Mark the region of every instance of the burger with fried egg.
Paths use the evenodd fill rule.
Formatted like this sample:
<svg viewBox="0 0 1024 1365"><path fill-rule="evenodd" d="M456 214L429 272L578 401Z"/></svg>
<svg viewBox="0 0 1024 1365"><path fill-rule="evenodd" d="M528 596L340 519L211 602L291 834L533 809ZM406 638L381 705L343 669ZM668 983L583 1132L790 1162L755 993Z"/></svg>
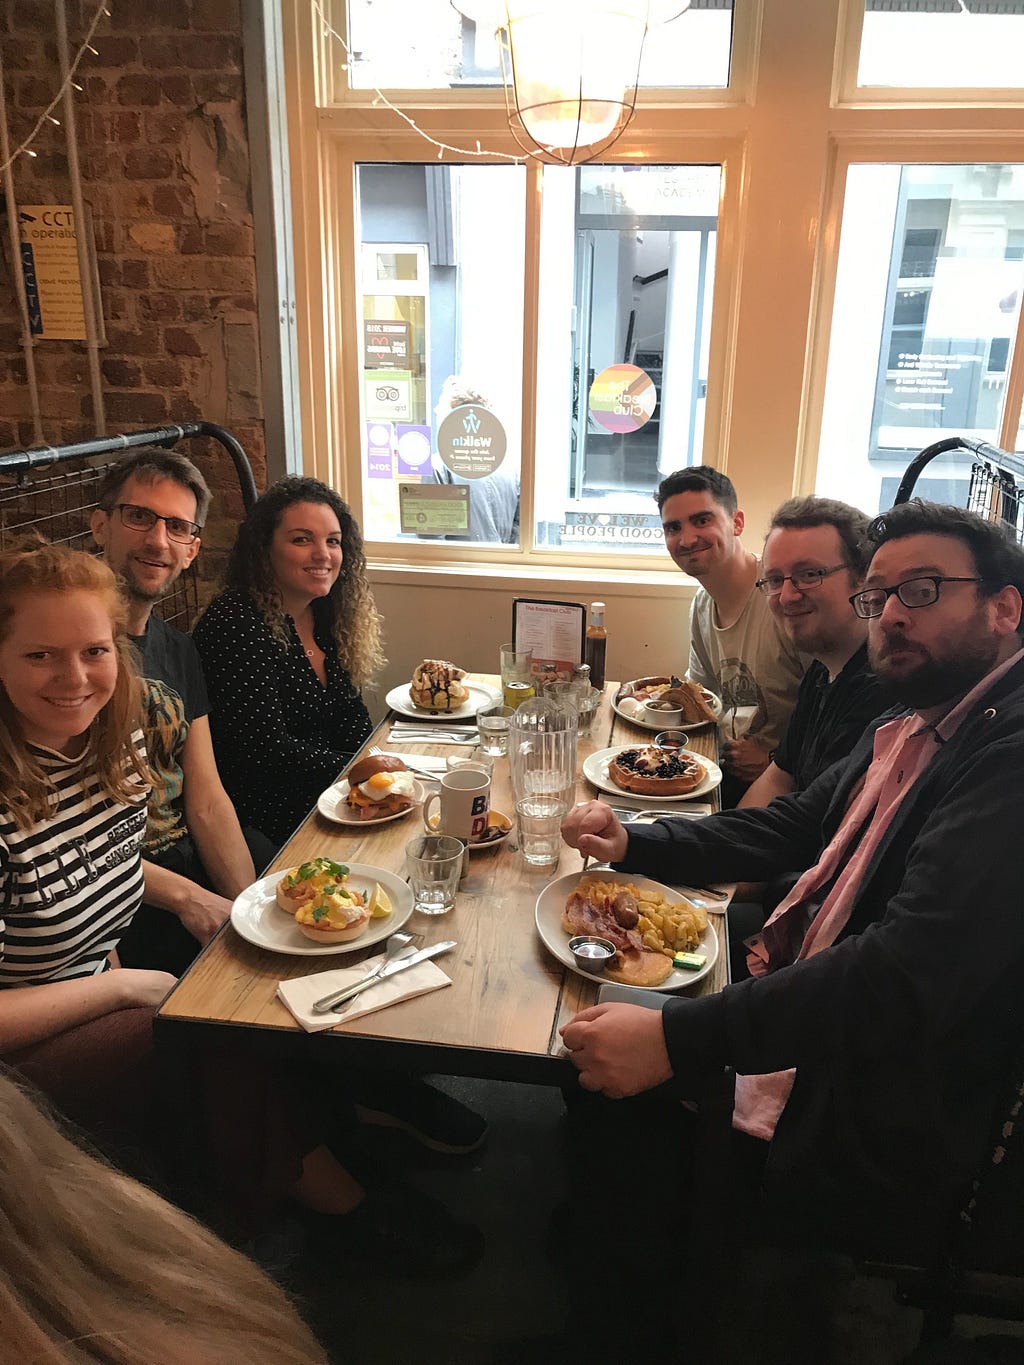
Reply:
<svg viewBox="0 0 1024 1365"><path fill-rule="evenodd" d="M379 754L366 756L353 763L346 774L349 789L346 801L349 808L360 820L376 820L401 813L412 807L416 798L416 780L398 755Z"/></svg>

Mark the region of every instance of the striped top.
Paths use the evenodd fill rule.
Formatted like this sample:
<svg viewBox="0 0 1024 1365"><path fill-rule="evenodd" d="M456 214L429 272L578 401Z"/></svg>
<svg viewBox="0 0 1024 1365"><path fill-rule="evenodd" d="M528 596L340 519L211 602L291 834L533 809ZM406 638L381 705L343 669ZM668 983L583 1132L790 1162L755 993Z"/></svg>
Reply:
<svg viewBox="0 0 1024 1365"><path fill-rule="evenodd" d="M103 793L86 754L72 760L55 751L33 746L33 752L51 777L60 797L54 814L26 830L20 830L0 804L0 988L87 977L101 972L143 897L141 852L146 826L147 787L136 802L116 802ZM132 735L133 747L145 754L141 729Z"/></svg>

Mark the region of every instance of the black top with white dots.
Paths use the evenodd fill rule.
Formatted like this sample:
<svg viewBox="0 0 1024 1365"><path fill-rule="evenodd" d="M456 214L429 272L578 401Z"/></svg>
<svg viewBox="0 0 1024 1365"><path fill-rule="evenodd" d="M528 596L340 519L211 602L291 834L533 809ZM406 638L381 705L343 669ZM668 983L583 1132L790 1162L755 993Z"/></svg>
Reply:
<svg viewBox="0 0 1024 1365"><path fill-rule="evenodd" d="M220 775L242 822L256 827L277 843L284 842L370 734L372 727L366 707L339 660L327 623L326 603L314 602L314 639L325 655L327 686L320 684L289 617L290 644L286 650L274 636L253 599L234 589L217 596L197 624L192 635L200 654L211 702L210 724Z"/></svg>

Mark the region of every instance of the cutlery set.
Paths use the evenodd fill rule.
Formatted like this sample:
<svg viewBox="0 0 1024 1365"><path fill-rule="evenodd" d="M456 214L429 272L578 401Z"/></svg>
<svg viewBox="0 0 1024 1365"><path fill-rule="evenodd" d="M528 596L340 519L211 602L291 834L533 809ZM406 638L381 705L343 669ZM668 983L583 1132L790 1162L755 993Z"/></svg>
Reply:
<svg viewBox="0 0 1024 1365"><path fill-rule="evenodd" d="M312 1013L323 1014L329 1011L343 1013L344 1009L339 1008L373 986L421 962L435 957L456 946L456 940L443 941L424 948L415 948L422 935L398 931L389 938L385 955L381 963L355 984L322 997L312 1005Z"/></svg>

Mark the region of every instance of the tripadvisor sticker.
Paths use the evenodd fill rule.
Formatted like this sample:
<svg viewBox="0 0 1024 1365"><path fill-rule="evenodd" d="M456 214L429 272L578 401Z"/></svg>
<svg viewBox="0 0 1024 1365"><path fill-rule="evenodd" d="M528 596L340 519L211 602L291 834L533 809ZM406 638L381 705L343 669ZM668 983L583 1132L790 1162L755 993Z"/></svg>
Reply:
<svg viewBox="0 0 1024 1365"><path fill-rule="evenodd" d="M630 364L618 364L607 367L598 374L591 386L589 396L589 412L594 421L607 430L616 433L626 433L634 431L645 425L653 414L657 401L657 392L651 377L643 370Z"/></svg>
<svg viewBox="0 0 1024 1365"><path fill-rule="evenodd" d="M503 461L507 448L506 434L500 421L487 409L475 404L454 407L442 420L437 436L437 454L450 471L464 478L471 479L483 478L493 473Z"/></svg>

